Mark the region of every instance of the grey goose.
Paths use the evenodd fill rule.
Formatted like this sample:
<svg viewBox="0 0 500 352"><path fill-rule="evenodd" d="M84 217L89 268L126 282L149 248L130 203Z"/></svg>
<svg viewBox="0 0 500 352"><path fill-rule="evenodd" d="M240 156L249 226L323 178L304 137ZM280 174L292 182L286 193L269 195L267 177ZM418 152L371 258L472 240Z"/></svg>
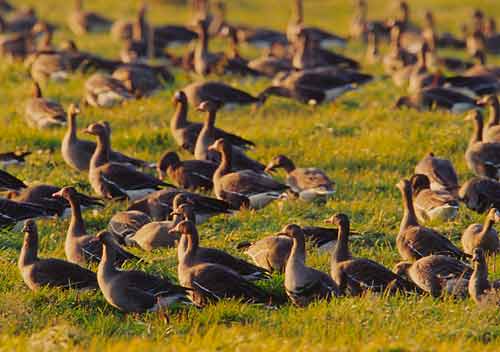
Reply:
<svg viewBox="0 0 500 352"><path fill-rule="evenodd" d="M490 143L496 143L500 142L500 104L498 99L496 95L489 95L480 99L478 102L479 105L489 107L489 118L488 123L484 126L483 131L483 141Z"/></svg>
<svg viewBox="0 0 500 352"><path fill-rule="evenodd" d="M94 12L86 11L83 8L83 0L74 0L74 8L68 16L67 21L69 27L75 35L82 35L89 32L101 32L109 30L112 24L111 20L110 20L99 14Z"/></svg>
<svg viewBox="0 0 500 352"><path fill-rule="evenodd" d="M54 101L46 99L43 96L39 85L37 82L33 82L33 97L26 102L25 117L29 125L38 128L46 128L64 125L66 122L66 113L63 107L58 103Z"/></svg>
<svg viewBox="0 0 500 352"><path fill-rule="evenodd" d="M107 108L115 106L125 101L133 99L135 97L128 90L122 82L106 74L100 73L95 73L86 80L84 98L87 103L95 107L103 107Z"/></svg>
<svg viewBox="0 0 500 352"><path fill-rule="evenodd" d="M500 248L500 243L497 231L492 227L500 221L500 212L495 208L491 208L485 217L484 224L475 223L468 226L462 234L461 242L465 253L472 255L476 248L481 248L486 254L495 254Z"/></svg>
<svg viewBox="0 0 500 352"><path fill-rule="evenodd" d="M430 186L431 190L438 191L444 190L454 195L458 194L459 187L458 177L454 167L450 160L436 157L434 153L430 152L419 161L415 168L415 174L421 174L427 176L430 182Z"/></svg>
<svg viewBox="0 0 500 352"><path fill-rule="evenodd" d="M496 305L500 304L500 285L498 281L494 282L490 282L488 278L488 266L486 262L485 253L481 248L474 249L472 261L473 271L468 283L468 292L470 296L476 304L481 305L493 304Z"/></svg>
<svg viewBox="0 0 500 352"><path fill-rule="evenodd" d="M150 216L140 211L136 210L130 210L128 211L122 211L117 213L113 215L108 224L107 229L120 244L127 244L127 238L131 237L140 229L147 224L153 221Z"/></svg>
<svg viewBox="0 0 500 352"><path fill-rule="evenodd" d="M0 169L0 190L20 190L26 188L27 186L25 183L16 177L7 172Z"/></svg>
<svg viewBox="0 0 500 352"><path fill-rule="evenodd" d="M28 151L20 152L22 151L16 151L12 152L6 152L0 153L0 166L3 166L24 164L26 160L24 159L28 156L32 154L32 152Z"/></svg>
<svg viewBox="0 0 500 352"><path fill-rule="evenodd" d="M412 95L400 97L395 104L394 108L400 108L404 107L411 108L421 111L439 109L448 111L455 114L460 114L469 110L477 109L477 105L475 100L469 96L449 88L441 87L429 87L423 89Z"/></svg>
<svg viewBox="0 0 500 352"><path fill-rule="evenodd" d="M491 207L500 208L500 182L486 177L473 177L462 185L459 191L459 199L470 209L479 213L483 213Z"/></svg>

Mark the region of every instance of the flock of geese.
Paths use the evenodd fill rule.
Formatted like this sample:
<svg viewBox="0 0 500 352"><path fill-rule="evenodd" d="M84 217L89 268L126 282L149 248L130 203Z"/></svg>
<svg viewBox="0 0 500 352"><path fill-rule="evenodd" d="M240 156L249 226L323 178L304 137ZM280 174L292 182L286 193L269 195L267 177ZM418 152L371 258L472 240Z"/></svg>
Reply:
<svg viewBox="0 0 500 352"><path fill-rule="evenodd" d="M500 37L494 21L478 10L473 13L473 21L462 28L462 36L439 32L432 13L427 11L423 28L412 22L408 4L401 0L397 16L383 21L368 20L365 0L357 1L349 39L305 23L302 1L296 0L286 32L231 23L226 19L226 4L193 0L193 20L187 25L153 25L147 21L148 6L143 3L134 19L115 21L84 9L82 1L78 0L68 17L69 28L77 36L106 31L123 44L119 59L108 59L89 52L80 51L74 41L66 41L56 48L51 37L58 27L37 17L35 9L16 9L5 0L0 2L0 56L13 60L24 60L33 78L33 96L26 102L25 119L32 128L67 126L60 150L67 167L86 173L94 195L81 194L75 188L41 184L28 185L10 173L0 170L0 188L7 191L5 198L0 198L0 227L23 225L24 239L17 266L26 285L34 291L44 286L77 289L99 289L109 304L125 312L138 313L156 311L177 302L203 306L219 300L232 299L272 306L285 304L284 295L269 292L253 282L268 279L273 272L284 273L284 290L292 303L303 307L316 300L367 293L448 295L471 298L478 303L499 303L500 282L489 282L486 258L499 250L499 239L494 225L500 218L500 105L496 94L500 88L500 68L486 65L486 55L500 53ZM302 227L289 223L278 233L251 243L238 244L252 263L215 248L203 247L196 225L218 214L227 216L243 208L258 210L275 201L311 200L328 198L335 192L335 183L319 168L298 166L286 155L278 155L266 164L249 157L245 151L256 146L254 142L215 126L219 109L244 105L260 107L273 95L312 105L326 103L373 80L373 76L360 72L360 62L334 52L331 48L345 46L350 39L367 43L366 64L382 64L387 74L398 86L407 86L410 95L398 99L395 108L440 109L466 114L475 128L464 157L476 176L461 185L451 161L429 153L416 165L413 177L398 182L404 213L395 243L402 261L392 270L370 259L352 257L349 247L349 236L359 236L350 230L350 219L344 214L335 214L325 221L333 226ZM144 99L175 80L169 69L176 67L192 73L195 77L231 75L270 78L273 82L256 97L219 81L197 80L173 94L174 114L170 121L171 136L180 149L193 155L192 160L182 160L174 149L165 152L156 164L137 159L112 149L112 122L102 121L90 124L83 131L89 139L80 139L77 123L80 107L74 103L65 109L60 103L44 98L41 88L46 81L65 82L74 71L86 74L83 103L105 109L134 99ZM125 249L134 246L148 252L161 247L177 247L179 283L137 270L119 270L122 263L141 259ZM35 218L71 216L64 247L66 259L38 257L38 233ZM463 232L461 249L439 232L422 224L430 220L451 220L458 216L460 202L475 212L486 213L484 224L472 224ZM102 206L108 201L128 200L128 208L111 217L108 228L94 235L87 232L82 209ZM331 253L331 270L328 274L306 265L306 243ZM0 155L1 165L22 164L29 153L8 152ZM467 50L472 62L439 55L440 48ZM241 44L263 49L263 56L249 60L238 54ZM215 37L225 38L230 48L226 53L210 52L209 41ZM203 123L189 122L189 107L205 114ZM181 58L167 52L174 44L188 46ZM285 183L271 177L280 168L286 173ZM381 40L389 43L389 50L383 56L378 48ZM97 273L86 268L93 263L98 263ZM490 116L486 125L482 114L486 108Z"/></svg>

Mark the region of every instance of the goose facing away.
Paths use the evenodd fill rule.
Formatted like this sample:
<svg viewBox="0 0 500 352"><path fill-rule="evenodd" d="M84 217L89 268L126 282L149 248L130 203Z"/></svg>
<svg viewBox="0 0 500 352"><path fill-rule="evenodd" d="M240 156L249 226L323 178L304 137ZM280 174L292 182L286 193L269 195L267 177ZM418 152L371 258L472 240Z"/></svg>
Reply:
<svg viewBox="0 0 500 352"><path fill-rule="evenodd" d="M27 102L25 112L25 117L29 125L38 127L39 128L46 128L64 125L66 122L66 113L63 108L59 103L43 98L43 96L39 85L37 82L33 82L33 97Z"/></svg>
<svg viewBox="0 0 500 352"><path fill-rule="evenodd" d="M460 200L465 203L468 208L479 213L484 213L491 207L500 208L500 182L484 177L474 177L463 184L459 192Z"/></svg>
<svg viewBox="0 0 500 352"><path fill-rule="evenodd" d="M491 283L488 279L488 268L484 251L480 248L475 248L472 259L473 271L468 283L468 292L470 296L476 304L493 304L497 305L500 304L500 291L499 293L500 286L498 282Z"/></svg>
<svg viewBox="0 0 500 352"><path fill-rule="evenodd" d="M500 213L496 208L492 208L488 213L483 224L479 224L477 223L469 225L462 235L461 241L465 253L472 255L476 248L481 248L485 253L490 254L495 253L500 249L499 246L500 243L497 232L492 226L500 220Z"/></svg>
<svg viewBox="0 0 500 352"><path fill-rule="evenodd" d="M337 285L329 275L325 273L307 266L305 263L306 255L304 234L299 226L295 225L288 225L280 232L292 238L292 248L285 267L285 289L288 296L293 303L298 306L306 306L313 301L323 299L329 300L333 297L340 295L340 291Z"/></svg>
<svg viewBox="0 0 500 352"><path fill-rule="evenodd" d="M22 247L18 262L18 267L24 281L29 288L34 291L44 286L64 288L65 289L73 288L81 290L88 289L97 289L98 285L95 273L80 266L63 260L52 258L44 259L38 258L38 231L35 222L31 220L27 220L22 231L25 233Z"/></svg>
<svg viewBox="0 0 500 352"><path fill-rule="evenodd" d="M108 224L107 229L120 244L127 244L127 238L131 237L140 229L144 226L152 221L151 217L143 212L135 210L131 210L129 211L125 211L119 212L113 215Z"/></svg>
<svg viewBox="0 0 500 352"><path fill-rule="evenodd" d="M454 195L457 195L459 187L458 178L457 174L453 165L449 160L436 157L432 152L424 157L415 167L415 174L421 174L427 176L430 181L430 186L431 190L438 191L444 190Z"/></svg>

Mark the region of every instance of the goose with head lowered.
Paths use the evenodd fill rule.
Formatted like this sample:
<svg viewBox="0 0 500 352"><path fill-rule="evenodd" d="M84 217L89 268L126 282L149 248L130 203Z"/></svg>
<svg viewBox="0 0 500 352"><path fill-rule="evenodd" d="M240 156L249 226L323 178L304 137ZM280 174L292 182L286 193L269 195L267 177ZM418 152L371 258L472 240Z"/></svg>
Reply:
<svg viewBox="0 0 500 352"><path fill-rule="evenodd" d="M52 258L43 259L38 257L39 238L37 226L33 220L27 220L23 228L24 238L22 247L18 262L18 268L25 283L30 289L34 291L46 286L67 289L73 288L79 290L94 289L98 288L97 278L95 273L80 266L63 260Z"/></svg>
<svg viewBox="0 0 500 352"><path fill-rule="evenodd" d="M163 307L167 307L177 302L187 302L187 294L188 290L184 287L174 284L168 279L146 273L142 271L134 270L127 271L123 270L119 270L115 268L116 256L117 255L112 235L105 231L103 231L96 236L102 242L103 252L102 260L100 261L97 274L97 280L101 291L109 304L122 311L129 313L143 313L153 311L157 311Z"/></svg>
<svg viewBox="0 0 500 352"><path fill-rule="evenodd" d="M108 31L113 23L108 19L94 12L85 11L83 8L83 0L75 0L74 9L70 13L67 19L68 24L73 33L77 35L81 35L85 34L89 32L99 32Z"/></svg>
<svg viewBox="0 0 500 352"><path fill-rule="evenodd" d="M427 176L430 182L430 189L436 191L446 191L454 195L458 195L459 186L458 177L454 167L450 160L436 157L431 151L423 159L419 161L415 168L415 174L421 174Z"/></svg>
<svg viewBox="0 0 500 352"><path fill-rule="evenodd" d="M304 234L298 225L291 224L285 226L281 232L292 239L292 247L285 266L285 280L284 284L287 295L294 304L298 306L305 306L314 301L322 299L330 300L333 297L340 296L340 290L336 282L327 274L321 271L309 267L305 265L306 256L305 241Z"/></svg>
<svg viewBox="0 0 500 352"><path fill-rule="evenodd" d="M459 191L459 199L470 209L479 213L484 213L491 207L500 208L500 182L486 177L474 177L463 184Z"/></svg>
<svg viewBox="0 0 500 352"><path fill-rule="evenodd" d="M366 291L370 291L380 293L388 293L416 291L415 287L412 283L391 271L382 265L372 260L364 258L353 258L349 250L349 245L350 221L346 214L336 214L326 221L335 224L339 226L338 240L336 246L332 253L331 262L331 270L330 274L342 293L348 293L351 295L360 295Z"/></svg>
<svg viewBox="0 0 500 352"><path fill-rule="evenodd" d="M81 204L79 195L73 187L65 187L53 194L54 197L63 198L71 205L71 217L65 240L65 251L66 257L70 262L81 265L84 265L90 262L99 262L102 257L102 244L97 237L89 234L87 232L81 209ZM135 259L140 259L132 254L124 250L116 243L114 243L115 249L117 253L115 264L119 266L126 260Z"/></svg>
<svg viewBox="0 0 500 352"><path fill-rule="evenodd" d="M414 261L426 256L433 254L437 254L448 255L460 259L470 257L454 245L450 240L434 230L420 225L417 218L413 202L412 183L408 180L402 180L395 186L400 190L403 201L404 214L400 225L400 229L396 239L396 246L401 257L405 260L410 261Z"/></svg>
<svg viewBox="0 0 500 352"><path fill-rule="evenodd" d="M212 302L216 302L222 299L235 299L250 303L265 304L270 304L274 301L272 296L228 267L218 264L207 262L200 262L196 259L198 247L195 224L185 219L172 230L178 232L181 236L178 253L179 254L178 275L180 283L191 290L189 293L192 301L199 306L204 306Z"/></svg>
<svg viewBox="0 0 500 352"><path fill-rule="evenodd" d="M481 106L489 107L489 120L487 124L483 128L483 141L490 143L500 143L500 103L496 95L489 95L480 99L477 103Z"/></svg>
<svg viewBox="0 0 500 352"><path fill-rule="evenodd" d="M127 198L133 200L138 199L165 186L171 186L166 183L148 174L140 172L127 166L110 161L109 155L110 151L110 142L109 129L105 124L99 123L93 123L84 131L97 137L97 146L90 162L89 173L89 181L95 192L100 196L107 199L122 199Z"/></svg>
<svg viewBox="0 0 500 352"><path fill-rule="evenodd" d="M79 171L88 171L89 169L90 161L96 149L96 143L92 141L79 139L77 133L77 117L80 111L76 105L72 104L68 108L68 127L63 139L61 146L61 151L64 161L71 167ZM150 165L147 162L134 158L128 156L110 149L109 157L112 162L118 163L135 167L146 167ZM106 124L106 128L110 129L108 124Z"/></svg>
<svg viewBox="0 0 500 352"><path fill-rule="evenodd" d="M468 292L470 296L476 304L489 304L500 305L500 284L498 281L491 283L488 278L488 266L486 260L484 251L480 248L476 248L473 253L472 261L473 271L468 283Z"/></svg>
<svg viewBox="0 0 500 352"><path fill-rule="evenodd" d="M14 176L7 172L0 169L0 190L20 190L26 188L27 186L23 181Z"/></svg>
<svg viewBox="0 0 500 352"><path fill-rule="evenodd" d="M122 82L106 74L100 73L95 73L86 80L84 98L86 102L92 106L109 108L120 104L125 101L133 99L135 97L128 90Z"/></svg>
<svg viewBox="0 0 500 352"><path fill-rule="evenodd" d="M251 170L232 171L232 147L222 139L218 139L215 143L210 146L209 150L216 151L221 154L221 162L213 177L214 189L214 193L218 199L223 199L233 206L238 207L249 207L255 209L259 209L267 205L274 200L279 199L282 195L290 187L275 180L268 176Z"/></svg>
<svg viewBox="0 0 500 352"><path fill-rule="evenodd" d="M140 98L149 96L160 90L164 86L166 82L172 82L174 79L171 73L167 69L166 67L160 66L152 66L140 63L134 63L132 64L125 64L118 66L116 70L113 72L112 77L120 81L136 98Z"/></svg>
<svg viewBox="0 0 500 352"><path fill-rule="evenodd" d="M32 98L28 100L25 110L25 117L29 125L39 128L49 128L64 125L66 122L66 113L61 105L54 101L46 99L43 97L41 89L37 82L33 82L33 94Z"/></svg>
<svg viewBox="0 0 500 352"><path fill-rule="evenodd" d="M496 254L500 249L500 243L497 231L492 226L500 221L500 212L495 208L491 208L485 218L484 224L475 223L468 226L462 235L461 241L465 253L472 255L476 248L481 248L486 254Z"/></svg>
<svg viewBox="0 0 500 352"><path fill-rule="evenodd" d="M174 115L170 121L170 129L175 141L179 146L193 154L195 149L196 142L203 126L201 123L194 123L187 120L188 114L188 102L186 94L182 91L177 91L173 97L173 101L176 108ZM255 146L253 142L236 135L217 128L214 129L215 138L226 138L231 144L239 147L245 149Z"/></svg>

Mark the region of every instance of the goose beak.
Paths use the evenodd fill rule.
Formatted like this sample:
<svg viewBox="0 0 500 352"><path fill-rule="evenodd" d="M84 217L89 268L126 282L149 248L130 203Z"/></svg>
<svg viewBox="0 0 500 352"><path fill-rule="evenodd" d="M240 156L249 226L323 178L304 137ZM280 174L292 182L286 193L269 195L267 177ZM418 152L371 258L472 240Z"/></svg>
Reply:
<svg viewBox="0 0 500 352"><path fill-rule="evenodd" d="M163 180L165 176L165 175L164 171L163 171L159 169L158 168L157 174L158 172L158 179Z"/></svg>
<svg viewBox="0 0 500 352"><path fill-rule="evenodd" d="M213 144L208 147L208 151L217 151L216 148L215 144Z"/></svg>
<svg viewBox="0 0 500 352"><path fill-rule="evenodd" d="M484 106L487 105L487 97L483 97L479 99L476 102L476 104L480 106Z"/></svg>
<svg viewBox="0 0 500 352"><path fill-rule="evenodd" d="M177 235L181 233L177 230L176 226L175 228L169 230L168 233L170 235Z"/></svg>
<svg viewBox="0 0 500 352"><path fill-rule="evenodd" d="M333 218L329 218L323 221L327 224L333 224L335 223Z"/></svg>
<svg viewBox="0 0 500 352"><path fill-rule="evenodd" d="M269 173L273 173L275 170L275 165L271 163L268 165L267 165L264 171L264 172Z"/></svg>
<svg viewBox="0 0 500 352"><path fill-rule="evenodd" d="M63 198L63 196L62 189L60 190L59 191L52 194L52 197L59 198Z"/></svg>
<svg viewBox="0 0 500 352"><path fill-rule="evenodd" d="M93 133L92 131L87 128L86 128L82 130L82 133L88 134L92 135Z"/></svg>

